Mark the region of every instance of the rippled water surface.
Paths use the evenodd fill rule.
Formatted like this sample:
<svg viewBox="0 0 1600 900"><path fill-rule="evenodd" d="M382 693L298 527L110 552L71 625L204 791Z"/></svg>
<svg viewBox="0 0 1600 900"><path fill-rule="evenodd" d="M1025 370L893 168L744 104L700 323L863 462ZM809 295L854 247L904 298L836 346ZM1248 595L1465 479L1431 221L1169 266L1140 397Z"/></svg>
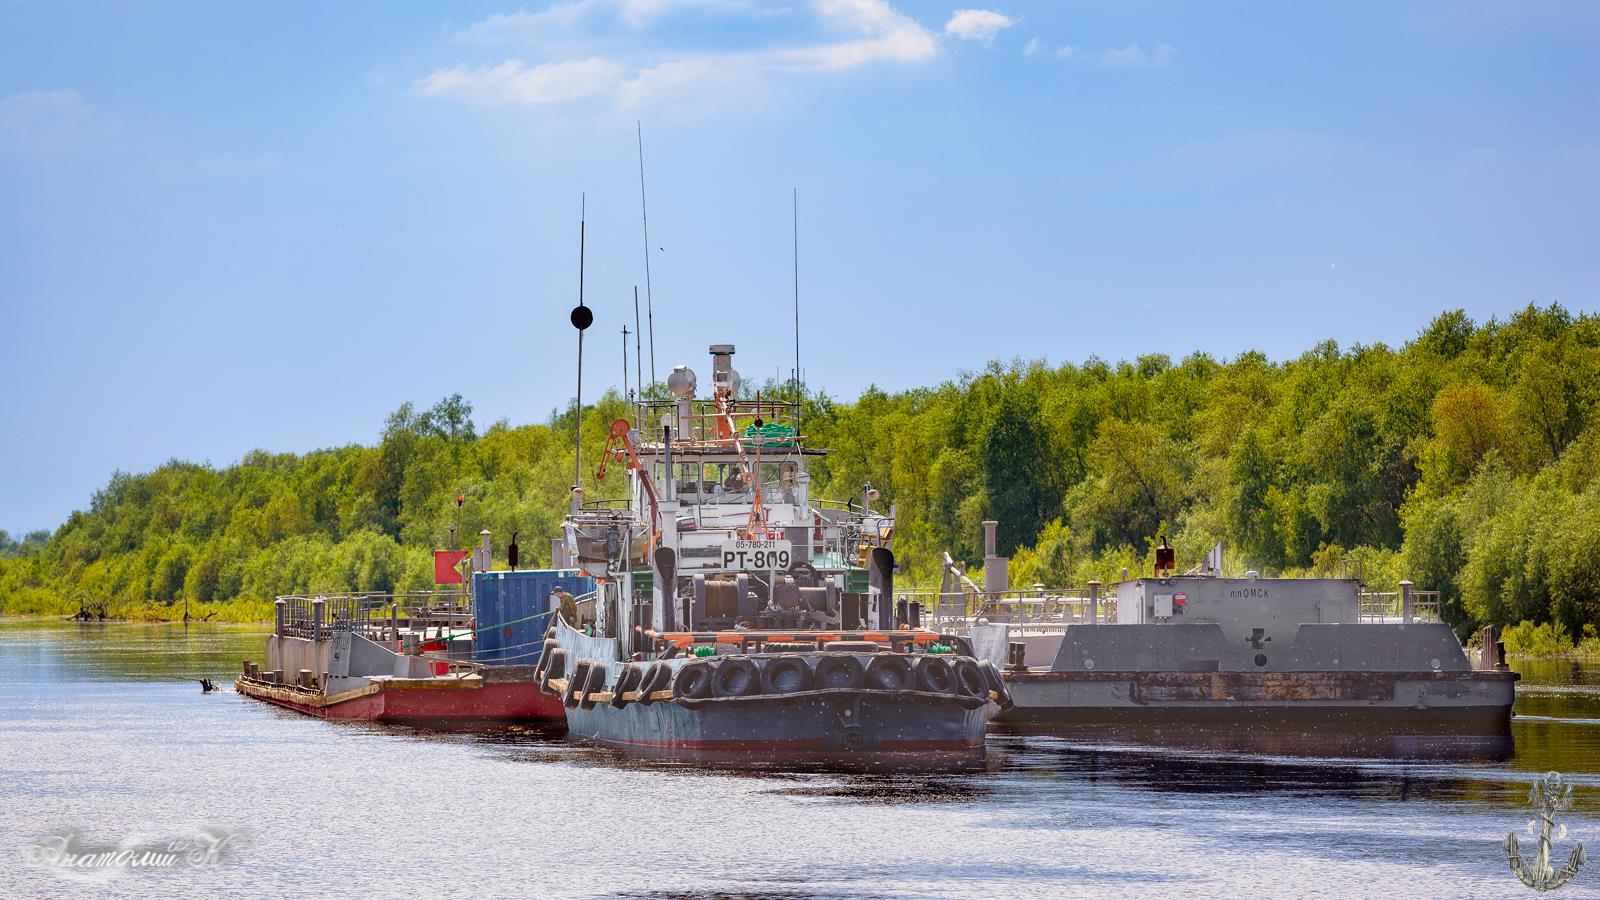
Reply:
<svg viewBox="0 0 1600 900"><path fill-rule="evenodd" d="M225 692L202 694L197 678L230 680L243 658L260 656L263 629L4 620L0 622L0 812L1 894L27 896L706 896L935 896L1498 897L1530 895L1508 871L1500 842L1529 821L1528 788L1546 770L1559 770L1578 786L1559 855L1582 839L1600 860L1600 666L1526 662L1513 729L1515 749L1463 742L1347 743L1324 733L1293 742L1236 736L993 736L981 767L953 773L868 774L784 769L733 771L638 763L527 728L458 735L314 720ZM80 847L151 846L203 832L240 835L215 866L67 871L41 864L29 848L76 831ZM1556 896L1600 896L1599 861Z"/></svg>

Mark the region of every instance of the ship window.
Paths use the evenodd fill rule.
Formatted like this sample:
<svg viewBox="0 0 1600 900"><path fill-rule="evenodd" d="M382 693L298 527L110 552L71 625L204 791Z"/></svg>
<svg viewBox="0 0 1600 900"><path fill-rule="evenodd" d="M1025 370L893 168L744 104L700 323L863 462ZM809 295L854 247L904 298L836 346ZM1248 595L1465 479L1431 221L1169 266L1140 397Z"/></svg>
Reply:
<svg viewBox="0 0 1600 900"><path fill-rule="evenodd" d="M676 488L679 499L686 503L698 503L705 499L705 492L701 476L701 464L697 462L677 463L677 481Z"/></svg>
<svg viewBox="0 0 1600 900"><path fill-rule="evenodd" d="M735 462L721 462L719 463L708 463L705 467L705 485L723 496L743 494L749 492L749 486L744 482L742 465Z"/></svg>
<svg viewBox="0 0 1600 900"><path fill-rule="evenodd" d="M760 475L764 497L768 502L785 503L795 503L795 493L797 465L791 461L776 463L760 463Z"/></svg>

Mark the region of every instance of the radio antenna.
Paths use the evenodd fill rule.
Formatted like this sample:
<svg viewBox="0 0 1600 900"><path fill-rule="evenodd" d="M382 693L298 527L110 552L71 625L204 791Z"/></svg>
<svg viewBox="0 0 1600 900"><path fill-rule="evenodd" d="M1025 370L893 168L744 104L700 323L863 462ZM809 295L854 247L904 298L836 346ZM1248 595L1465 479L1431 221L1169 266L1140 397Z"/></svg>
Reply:
<svg viewBox="0 0 1600 900"><path fill-rule="evenodd" d="M643 392L641 337L639 305L637 284L634 288L635 324L634 334L635 338L635 354L636 372L635 382L641 396Z"/></svg>
<svg viewBox="0 0 1600 900"><path fill-rule="evenodd" d="M796 402L798 404L803 401L802 385L800 379L800 332L798 262L798 215L797 186L793 190L792 199L794 248L794 321L795 343L795 366L794 371Z"/></svg>
<svg viewBox="0 0 1600 900"><path fill-rule="evenodd" d="M593 323L593 313L584 304L584 274L586 211L586 194L581 194L580 221L580 269L578 305L572 311L569 317L572 325L578 330L577 382L574 430L575 462L575 475L571 498L572 510L576 514L581 508L581 428L582 406L581 397L583 361L583 331Z"/></svg>
<svg viewBox="0 0 1600 900"><path fill-rule="evenodd" d="M642 122L636 119L640 171L641 193L641 210L642 216L646 283L646 302L649 336L649 347L652 376L652 387L656 382L656 369L654 353L653 328L653 295L651 290L650 259L645 181L645 170L642 140Z"/></svg>

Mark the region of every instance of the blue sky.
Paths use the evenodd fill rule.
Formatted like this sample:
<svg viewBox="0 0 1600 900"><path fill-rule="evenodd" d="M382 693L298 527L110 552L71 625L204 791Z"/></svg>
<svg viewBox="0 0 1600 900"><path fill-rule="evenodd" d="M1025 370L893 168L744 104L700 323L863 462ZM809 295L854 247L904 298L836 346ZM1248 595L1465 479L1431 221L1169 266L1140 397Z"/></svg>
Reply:
<svg viewBox="0 0 1600 900"><path fill-rule="evenodd" d="M620 381L620 331L644 277L635 122L645 131L658 369L703 362L708 342L734 341L745 376L786 375L792 359L790 189L799 188L803 363L810 381L838 396L938 382L994 358L1126 359L1146 352L1296 355L1321 340L1403 343L1442 309L1461 307L1480 320L1535 302L1595 310L1600 226L1600 5L1577 3L1260 4L886 3L881 0L579 0L551 5L340 3L0 3L0 507L0 525L14 532L57 525L116 470L142 471L173 457L226 465L254 447L297 451L372 439L390 409L462 392L483 422L540 420L572 394L579 192L588 200L589 391Z"/></svg>

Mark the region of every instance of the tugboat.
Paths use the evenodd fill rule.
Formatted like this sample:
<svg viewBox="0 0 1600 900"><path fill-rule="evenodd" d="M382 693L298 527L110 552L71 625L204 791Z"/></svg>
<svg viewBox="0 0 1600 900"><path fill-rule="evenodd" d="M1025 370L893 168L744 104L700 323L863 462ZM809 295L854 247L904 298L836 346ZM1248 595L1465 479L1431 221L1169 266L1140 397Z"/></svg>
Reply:
<svg viewBox="0 0 1600 900"><path fill-rule="evenodd" d="M633 402L632 418L615 421L597 478L615 463L627 473L627 500L585 502L578 492L564 521L564 563L596 580L592 634L559 617L548 635L535 677L565 705L569 735L628 751L676 759L744 763L789 759L863 763L930 760L982 753L987 719L1010 701L999 667L976 661L967 638L921 627L919 605L893 602L893 514L873 510L878 493L866 485L858 502L832 503L811 498L807 461L826 451L805 446L795 402L741 398L732 344L711 345L712 398L696 400L697 376L679 365L666 381L673 400Z"/></svg>

